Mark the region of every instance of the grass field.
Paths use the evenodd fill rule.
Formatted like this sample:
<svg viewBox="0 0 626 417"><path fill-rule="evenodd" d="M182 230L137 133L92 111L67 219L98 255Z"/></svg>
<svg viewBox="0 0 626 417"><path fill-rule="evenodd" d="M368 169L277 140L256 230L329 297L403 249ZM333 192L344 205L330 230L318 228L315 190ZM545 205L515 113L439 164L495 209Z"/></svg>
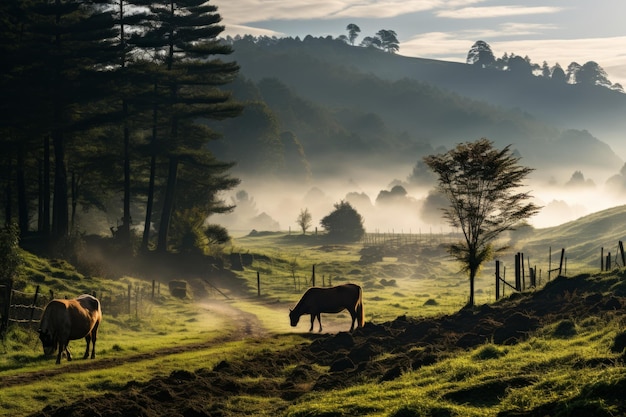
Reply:
<svg viewBox="0 0 626 417"><path fill-rule="evenodd" d="M134 314L105 315L98 341L96 360L65 362L55 368L78 371L49 373L55 360L42 357L40 344L34 328L11 328L4 339L0 352L0 382L23 378L20 382L0 388L0 416L25 416L49 406L60 406L76 399L122 391L131 382L143 382L179 370L210 369L222 361L252 357L260 352L273 352L307 343L308 320L304 319L296 329L289 326L288 311L310 284L314 267L316 285L355 282L363 286L366 322L381 324L402 316L429 317L454 313L466 305L469 287L467 279L449 259L440 241L426 241L412 248L412 258L386 253L377 263L362 262L362 244L329 245L316 237L274 233L237 237L227 252L253 253L254 262L236 274L247 282L249 291L243 295L226 292L228 298L216 293L205 299L180 299L163 294L155 300L145 302ZM615 355L607 348L624 327L623 319L598 317L580 322L574 321L576 332L570 338L554 337L555 328L543 328L523 343L512 346L497 346L485 341L485 345L387 382L365 380L346 389L307 394L295 401L235 395L230 401L230 414L275 415L307 416L352 415L409 416L430 415L444 406L447 415L471 416L496 415L500 410L532 408L561 397L584 402L584 390L611 389L626 378L623 366L599 367L580 366L585 363L615 361ZM117 280L83 276L69 264L26 255L27 261L20 288L25 291L41 284L42 290L77 294L97 288L112 292L124 290L129 282L140 283L135 278L127 277ZM573 242L573 236L585 239L569 226L548 233L540 231L531 240L527 237L500 256L510 266L514 252L524 250L543 272L543 284L547 281L549 247L554 249L552 262L558 262L558 241L571 243L573 257L568 259L568 274L599 272L599 248L593 248L593 243ZM487 265L477 280L476 303L480 305L495 302L493 265ZM323 316L326 331L333 333L349 329L349 314ZM463 405L462 396L479 396L480 388L497 393ZM598 218L580 222L580 227L594 230L592 221L604 221ZM71 343L74 352L82 352L82 340ZM101 367L83 364L99 362L107 366Z"/></svg>

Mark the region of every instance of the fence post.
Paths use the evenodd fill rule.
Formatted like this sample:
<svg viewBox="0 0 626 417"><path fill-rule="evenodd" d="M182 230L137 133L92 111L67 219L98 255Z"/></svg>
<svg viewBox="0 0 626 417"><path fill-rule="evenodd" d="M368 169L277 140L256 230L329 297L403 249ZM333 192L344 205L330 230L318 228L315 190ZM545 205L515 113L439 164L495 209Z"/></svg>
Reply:
<svg viewBox="0 0 626 417"><path fill-rule="evenodd" d="M12 303L12 295L13 279L8 279L5 288L6 293L5 294L4 299L6 303L3 307L2 316L2 323L0 323L0 333L4 334L8 326L8 323L10 311L10 307Z"/></svg>
<svg viewBox="0 0 626 417"><path fill-rule="evenodd" d="M499 294L500 290L499 291L500 285L500 261L496 259L495 264L495 294L496 302L499 298Z"/></svg>
<svg viewBox="0 0 626 417"><path fill-rule="evenodd" d="M561 253L560 263L559 268L559 277L562 274L564 258L565 250L566 249L562 248Z"/></svg>
<svg viewBox="0 0 626 417"><path fill-rule="evenodd" d="M151 299L154 300L155 294L155 280L152 280L152 286Z"/></svg>
<svg viewBox="0 0 626 417"><path fill-rule="evenodd" d="M131 284L128 284L128 313L130 316L131 312Z"/></svg>
<svg viewBox="0 0 626 417"><path fill-rule="evenodd" d="M31 306L30 322L32 322L34 317L34 313L36 304L40 289L40 286L38 285L37 284L35 294L32 301Z"/></svg>
<svg viewBox="0 0 626 417"><path fill-rule="evenodd" d="M601 272L604 271L604 249L605 248L601 247L601 255L600 260Z"/></svg>
<svg viewBox="0 0 626 417"><path fill-rule="evenodd" d="M622 261L622 267L626 267L626 256L624 252L623 242L620 239L619 244L619 245Z"/></svg>
<svg viewBox="0 0 626 417"><path fill-rule="evenodd" d="M520 261L520 254L518 251L515 256L515 287L517 291L522 291L521 284Z"/></svg>
<svg viewBox="0 0 626 417"><path fill-rule="evenodd" d="M313 264L312 269L312 280L311 280L313 288L315 285L315 264Z"/></svg>
<svg viewBox="0 0 626 417"><path fill-rule="evenodd" d="M257 296L259 297L261 296L260 283L260 273L258 270L256 274L257 276Z"/></svg>

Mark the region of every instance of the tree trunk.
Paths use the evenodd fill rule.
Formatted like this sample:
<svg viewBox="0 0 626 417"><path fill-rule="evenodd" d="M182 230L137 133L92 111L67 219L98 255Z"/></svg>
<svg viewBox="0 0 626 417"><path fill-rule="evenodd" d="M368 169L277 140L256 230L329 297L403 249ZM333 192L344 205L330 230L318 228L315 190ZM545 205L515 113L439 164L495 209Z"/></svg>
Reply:
<svg viewBox="0 0 626 417"><path fill-rule="evenodd" d="M151 158L150 169L150 175L149 182L148 195L146 207L146 211L141 249L144 251L148 250L151 222L152 213L154 197L155 172L156 170L156 156L153 154Z"/></svg>
<svg viewBox="0 0 626 417"><path fill-rule="evenodd" d="M56 130L53 135L54 156L55 164L54 184L53 207L53 211L52 234L54 239L59 239L67 236L69 227L68 220L68 197L67 172L65 162L65 145L62 131Z"/></svg>
<svg viewBox="0 0 626 417"><path fill-rule="evenodd" d="M20 231L20 235L23 236L28 232L29 217L28 219L28 208L26 188L24 160L25 158L25 146L23 142L18 143L17 158L16 177L17 185L18 207L18 223Z"/></svg>
<svg viewBox="0 0 626 417"><path fill-rule="evenodd" d="M157 251L162 252L166 252L167 250L168 232L174 205L176 185L178 164L178 156L170 156L169 163L168 176L162 213L158 237Z"/></svg>
<svg viewBox="0 0 626 417"><path fill-rule="evenodd" d="M12 189L11 185L12 167L12 159L11 152L8 152L6 156L7 157L7 161L6 165L7 171L6 173L7 179L5 191L5 197L6 201L5 206L5 225L7 226L11 224L12 218Z"/></svg>
<svg viewBox="0 0 626 417"><path fill-rule="evenodd" d="M43 203L42 212L43 216L41 232L47 237L49 237L51 231L50 218L50 201L51 197L50 188L50 176L51 172L50 165L50 137L46 135L44 138L44 150L43 173L43 190L42 188Z"/></svg>
<svg viewBox="0 0 626 417"><path fill-rule="evenodd" d="M124 173L124 186L123 209L123 217L121 226L118 230L118 238L125 244L130 244L130 226L131 222L130 207L130 137L127 119L128 111L128 106L126 100L123 100L124 136L124 147L123 151L124 155L123 157L124 163L123 169Z"/></svg>
<svg viewBox="0 0 626 417"><path fill-rule="evenodd" d="M141 248L144 252L148 250L152 213L154 198L155 179L156 173L156 151L157 129L158 107L154 103L153 112L151 148L150 175L145 218L143 235ZM155 81L154 86L154 93L156 98L158 84Z"/></svg>

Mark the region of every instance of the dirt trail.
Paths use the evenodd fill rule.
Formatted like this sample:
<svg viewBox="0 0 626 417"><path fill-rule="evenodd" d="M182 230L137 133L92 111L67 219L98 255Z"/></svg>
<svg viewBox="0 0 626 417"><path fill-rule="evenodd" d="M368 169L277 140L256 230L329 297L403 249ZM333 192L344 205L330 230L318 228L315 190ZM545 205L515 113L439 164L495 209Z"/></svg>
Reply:
<svg viewBox="0 0 626 417"><path fill-rule="evenodd" d="M230 334L203 342L171 346L152 351L126 356L122 358L105 358L99 357L94 360L75 359L70 366L56 366L51 358L49 369L33 372L27 372L17 375L3 377L0 381L0 389L18 385L26 385L44 378L62 374L77 373L94 370L106 369L160 357L209 348L225 343L242 340L248 338L257 338L267 337L269 333L258 318L254 315L236 308L222 301L211 300L210 304L205 302L198 305L211 312L228 318L236 327ZM74 345L82 341L74 341Z"/></svg>

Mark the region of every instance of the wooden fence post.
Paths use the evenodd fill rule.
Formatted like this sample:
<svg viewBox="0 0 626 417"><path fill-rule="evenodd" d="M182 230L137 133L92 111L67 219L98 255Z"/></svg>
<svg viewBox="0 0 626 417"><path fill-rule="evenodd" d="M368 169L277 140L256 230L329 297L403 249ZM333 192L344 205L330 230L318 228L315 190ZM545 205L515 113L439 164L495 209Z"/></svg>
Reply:
<svg viewBox="0 0 626 417"><path fill-rule="evenodd" d="M131 312L131 284L128 284L128 313L130 316Z"/></svg>
<svg viewBox="0 0 626 417"><path fill-rule="evenodd" d="M619 244L619 245L622 261L622 267L626 267L626 256L624 252L624 248L623 243L620 239Z"/></svg>
<svg viewBox="0 0 626 417"><path fill-rule="evenodd" d="M259 297L261 296L260 281L260 273L258 270L256 274L257 276L257 296Z"/></svg>
<svg viewBox="0 0 626 417"><path fill-rule="evenodd" d="M35 294L32 301L31 305L30 322L32 322L34 317L35 308L36 304L40 289L40 286L38 285L37 284Z"/></svg>
<svg viewBox="0 0 626 417"><path fill-rule="evenodd" d="M601 255L600 260L601 272L604 271L604 249L605 248L601 247Z"/></svg>
<svg viewBox="0 0 626 417"><path fill-rule="evenodd" d="M495 264L495 294L496 302L499 298L500 288L500 261L496 259Z"/></svg>
<svg viewBox="0 0 626 417"><path fill-rule="evenodd" d="M517 291L521 291L522 290L521 285L520 258L520 254L518 251L515 256L515 287Z"/></svg>
<svg viewBox="0 0 626 417"><path fill-rule="evenodd" d="M312 280L311 280L313 288L315 285L316 278L315 275L315 264L313 264L312 269Z"/></svg>

